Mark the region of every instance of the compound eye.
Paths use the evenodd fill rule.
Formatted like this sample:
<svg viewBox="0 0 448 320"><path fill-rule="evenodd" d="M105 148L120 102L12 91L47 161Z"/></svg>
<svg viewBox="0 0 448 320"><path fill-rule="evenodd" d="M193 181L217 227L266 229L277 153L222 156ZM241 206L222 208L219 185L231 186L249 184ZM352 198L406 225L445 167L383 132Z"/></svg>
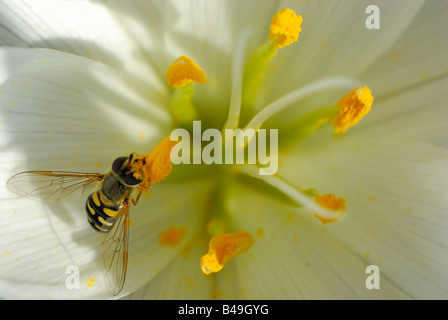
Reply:
<svg viewBox="0 0 448 320"><path fill-rule="evenodd" d="M134 177L133 172L128 174L124 175L124 173L121 177L122 180L126 185L131 186L135 186L141 183L143 181Z"/></svg>
<svg viewBox="0 0 448 320"><path fill-rule="evenodd" d="M121 170L123 165L128 158L129 157L120 157L116 159L115 159L112 165L112 172L118 175L120 175L120 170Z"/></svg>

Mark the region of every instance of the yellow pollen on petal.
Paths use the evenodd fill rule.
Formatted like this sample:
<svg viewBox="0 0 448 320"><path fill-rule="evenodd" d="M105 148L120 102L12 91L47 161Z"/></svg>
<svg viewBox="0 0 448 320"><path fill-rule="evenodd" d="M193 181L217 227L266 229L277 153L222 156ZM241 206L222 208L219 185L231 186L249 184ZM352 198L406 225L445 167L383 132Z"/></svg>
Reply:
<svg viewBox="0 0 448 320"><path fill-rule="evenodd" d="M172 87L177 88L182 87L189 83L194 81L203 84L206 82L207 78L205 73L193 60L186 56L182 56L173 62L173 63L168 69L166 75L167 83Z"/></svg>
<svg viewBox="0 0 448 320"><path fill-rule="evenodd" d="M169 229L161 232L160 236L159 237L159 242L161 245L174 246L180 243L184 237L187 233L187 228L185 227L172 227Z"/></svg>
<svg viewBox="0 0 448 320"><path fill-rule="evenodd" d="M314 199L314 202L319 205L323 208L330 211L337 213L336 215L332 216L324 216L314 211L314 216L318 218L324 224L337 221L344 213L346 208L345 199L341 197L336 199L335 195L330 193L331 194L326 194L322 196L316 195Z"/></svg>
<svg viewBox="0 0 448 320"><path fill-rule="evenodd" d="M95 279L91 277L89 281L85 284L87 284L87 286L92 287L94 286Z"/></svg>
<svg viewBox="0 0 448 320"><path fill-rule="evenodd" d="M250 249L254 243L253 236L248 232L245 231L231 234L227 233L212 237L209 243L209 252L200 259L200 266L203 273L207 275L211 273L219 272L228 261Z"/></svg>
<svg viewBox="0 0 448 320"><path fill-rule="evenodd" d="M172 165L170 155L174 146L180 142L174 141L170 141L170 137L168 136L161 141L151 152L145 155L139 156L135 159L131 165L131 170L133 170L135 178L142 180L142 182L137 189L144 191L148 191L151 185L165 179L172 170Z"/></svg>
<svg viewBox="0 0 448 320"><path fill-rule="evenodd" d="M340 106L339 114L335 116L332 120L334 126L334 130L336 134L340 133L344 133L348 128L357 124L370 110L373 102L373 98L371 90L365 86L355 88L349 93L340 99L336 105Z"/></svg>
<svg viewBox="0 0 448 320"><path fill-rule="evenodd" d="M223 294L224 293L220 290L213 290L212 292L212 296L215 297L221 297Z"/></svg>
<svg viewBox="0 0 448 320"><path fill-rule="evenodd" d="M273 16L272 21L270 26L270 30L269 39L273 40L278 37L280 37L280 41L277 47L280 48L287 46L297 41L301 30L301 24L303 20L302 16L296 14L293 10L289 9L282 9Z"/></svg>

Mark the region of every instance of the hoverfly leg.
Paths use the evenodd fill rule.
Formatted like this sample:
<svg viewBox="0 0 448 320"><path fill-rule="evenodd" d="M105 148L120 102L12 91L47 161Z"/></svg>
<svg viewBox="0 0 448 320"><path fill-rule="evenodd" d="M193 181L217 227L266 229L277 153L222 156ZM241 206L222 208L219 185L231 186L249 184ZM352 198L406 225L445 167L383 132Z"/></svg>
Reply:
<svg viewBox="0 0 448 320"><path fill-rule="evenodd" d="M142 193L142 191L139 191L138 195L137 195L136 199L131 198L131 203L135 206L138 202Z"/></svg>

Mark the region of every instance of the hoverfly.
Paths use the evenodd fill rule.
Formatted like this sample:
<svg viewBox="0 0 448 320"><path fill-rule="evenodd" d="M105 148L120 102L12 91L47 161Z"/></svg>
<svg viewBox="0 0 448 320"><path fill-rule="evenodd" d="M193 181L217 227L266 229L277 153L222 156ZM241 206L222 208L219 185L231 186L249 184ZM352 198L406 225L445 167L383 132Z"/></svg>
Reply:
<svg viewBox="0 0 448 320"><path fill-rule="evenodd" d="M28 171L19 173L11 177L7 183L8 188L15 194L37 200L42 200L50 202L57 202L70 199L92 187L98 182L100 187L90 194L86 202L86 211L88 220L93 229L106 234L101 246L101 254L105 271L105 281L111 294L115 296L121 292L125 282L127 269L129 228L129 216L130 204L136 205L143 191L139 191L135 199L133 195L142 180L135 178L132 166L136 153L131 153L130 157L120 157L114 160L110 171L105 174L55 171Z"/></svg>

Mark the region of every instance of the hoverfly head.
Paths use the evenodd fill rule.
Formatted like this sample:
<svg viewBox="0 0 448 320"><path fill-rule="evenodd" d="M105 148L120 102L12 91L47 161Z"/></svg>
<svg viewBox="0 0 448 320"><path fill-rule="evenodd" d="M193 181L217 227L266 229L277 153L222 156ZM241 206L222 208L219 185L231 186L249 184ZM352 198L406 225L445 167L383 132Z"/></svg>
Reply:
<svg viewBox="0 0 448 320"><path fill-rule="evenodd" d="M115 175L121 179L124 184L131 187L136 186L142 182L142 180L138 179L134 176L134 170L132 169L133 153L128 157L120 157L114 160L113 164L112 165L112 171Z"/></svg>

